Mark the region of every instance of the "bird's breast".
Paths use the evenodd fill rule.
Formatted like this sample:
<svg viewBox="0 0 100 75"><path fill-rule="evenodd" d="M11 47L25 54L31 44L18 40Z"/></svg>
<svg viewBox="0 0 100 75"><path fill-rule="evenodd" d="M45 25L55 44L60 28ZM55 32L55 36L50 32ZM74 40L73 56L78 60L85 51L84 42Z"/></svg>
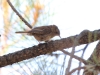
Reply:
<svg viewBox="0 0 100 75"><path fill-rule="evenodd" d="M35 39L39 41L47 41L51 39L53 36L54 38L54 35L48 34L44 35L34 35Z"/></svg>

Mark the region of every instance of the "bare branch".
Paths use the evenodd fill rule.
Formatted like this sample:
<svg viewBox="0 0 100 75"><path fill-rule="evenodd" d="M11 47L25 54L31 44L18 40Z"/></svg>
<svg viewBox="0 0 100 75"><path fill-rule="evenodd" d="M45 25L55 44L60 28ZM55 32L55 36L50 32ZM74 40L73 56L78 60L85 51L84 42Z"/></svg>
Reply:
<svg viewBox="0 0 100 75"><path fill-rule="evenodd" d="M70 72L66 75L73 75L71 74L77 70L85 69L85 66L81 67L78 67L74 69Z"/></svg>
<svg viewBox="0 0 100 75"><path fill-rule="evenodd" d="M89 44L85 44L87 45L83 48L83 53L82 53L81 57L83 60L83 57L87 47L88 47ZM80 70L78 70L77 75L80 75ZM79 61L79 67L81 67L81 61Z"/></svg>
<svg viewBox="0 0 100 75"><path fill-rule="evenodd" d="M62 50L63 53L73 57L74 58L78 60L86 65L87 64L86 60L83 59L75 55L70 55L72 54L66 51Z"/></svg>
<svg viewBox="0 0 100 75"><path fill-rule="evenodd" d="M19 17L31 30L32 28L32 26L24 19L14 7L10 1L11 0L7 0L8 3L13 10Z"/></svg>
<svg viewBox="0 0 100 75"><path fill-rule="evenodd" d="M10 65L17 62L28 59L34 57L45 54L53 52L59 50L63 50L63 49L72 47L74 43L75 38L78 37L78 41L77 39L78 43L75 45L78 46L84 44L90 43L100 39L100 30L91 31L85 30L83 31L78 35L72 36L71 36L67 38L63 38L59 40L52 41L45 43L40 44L37 46L30 47L17 52L12 53L2 56L0 56L0 67L7 66L5 65ZM68 54L70 55L69 52ZM82 61L81 59L80 61ZM92 35L89 35L90 34Z"/></svg>
<svg viewBox="0 0 100 75"><path fill-rule="evenodd" d="M70 70L73 57L72 56L74 55L75 51L76 44L78 44L77 39L78 41L77 36L74 41L74 43L72 49L71 55L69 61L68 60L68 65L66 69L66 75L68 74Z"/></svg>

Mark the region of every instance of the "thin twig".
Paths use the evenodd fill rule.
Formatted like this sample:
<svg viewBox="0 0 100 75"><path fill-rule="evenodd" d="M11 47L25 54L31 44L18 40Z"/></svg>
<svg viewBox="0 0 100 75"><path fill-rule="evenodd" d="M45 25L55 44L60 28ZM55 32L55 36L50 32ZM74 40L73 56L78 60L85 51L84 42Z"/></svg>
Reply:
<svg viewBox="0 0 100 75"><path fill-rule="evenodd" d="M72 56L74 55L75 51L76 44L78 43L77 38L75 38L75 41L74 41L72 50L70 58L68 62L68 65L66 69L66 75L70 72L71 65L73 57Z"/></svg>
<svg viewBox="0 0 100 75"><path fill-rule="evenodd" d="M19 17L31 30L32 28L32 26L24 19L14 7L10 1L11 0L7 0L8 3L12 9Z"/></svg>
<svg viewBox="0 0 100 75"><path fill-rule="evenodd" d="M71 74L77 70L85 69L85 66L81 67L78 67L72 70L72 71L67 74L69 75L73 75Z"/></svg>
<svg viewBox="0 0 100 75"><path fill-rule="evenodd" d="M88 47L89 44L87 44L83 49L83 54L82 52L81 58L83 58L85 52L87 47ZM80 75L80 70L78 70L77 75ZM81 62L79 62L79 67L81 67Z"/></svg>
<svg viewBox="0 0 100 75"><path fill-rule="evenodd" d="M64 69L66 58L66 54L63 61L63 65L61 67L60 75L64 75Z"/></svg>
<svg viewBox="0 0 100 75"><path fill-rule="evenodd" d="M70 70L73 57L72 56L74 55L75 49L75 45L72 50L70 58L68 62L68 65L66 69L66 75L68 74Z"/></svg>
<svg viewBox="0 0 100 75"><path fill-rule="evenodd" d="M80 61L86 65L87 64L86 60L83 59L75 55L72 55L73 58ZM68 52L64 50L62 50L63 53L68 55L71 56L71 53Z"/></svg>

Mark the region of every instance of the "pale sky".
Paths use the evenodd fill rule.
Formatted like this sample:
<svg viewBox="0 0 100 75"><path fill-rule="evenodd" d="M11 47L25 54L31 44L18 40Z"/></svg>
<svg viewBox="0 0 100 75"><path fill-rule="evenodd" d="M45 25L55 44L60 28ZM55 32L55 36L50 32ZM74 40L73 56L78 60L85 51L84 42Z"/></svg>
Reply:
<svg viewBox="0 0 100 75"><path fill-rule="evenodd" d="M61 37L69 37L69 36L78 34L83 30L85 29L92 30L100 29L100 0L65 0L65 1L60 4L62 4L60 8L58 8L58 12L59 10L58 15L57 13L54 19L54 23L58 25L58 26L61 30ZM88 58L91 54L97 43L98 42L93 42L95 43L90 44L87 49L84 56L85 59L89 59ZM75 64L74 62L75 66L77 63Z"/></svg>
<svg viewBox="0 0 100 75"><path fill-rule="evenodd" d="M79 34L81 31L85 29L92 30L100 29L100 0L64 0L64 2L61 2L61 4L60 8L56 9L59 11L58 14L57 13L54 19L54 23L61 29L61 37L67 37L73 35ZM88 49L89 53L86 53L87 55L91 54L92 51L89 51L90 48L91 49L94 49L95 45L97 44L93 45L95 44L92 45L92 43L90 47L89 45L89 50L88 48L87 51ZM61 0L57 1L59 2ZM91 48L92 46L93 48Z"/></svg>

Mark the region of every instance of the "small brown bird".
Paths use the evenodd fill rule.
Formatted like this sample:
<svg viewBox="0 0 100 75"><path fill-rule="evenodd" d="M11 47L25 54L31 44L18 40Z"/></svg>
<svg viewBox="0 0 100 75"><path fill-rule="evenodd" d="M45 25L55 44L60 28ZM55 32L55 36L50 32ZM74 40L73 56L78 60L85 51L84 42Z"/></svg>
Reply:
<svg viewBox="0 0 100 75"><path fill-rule="evenodd" d="M47 42L52 38L55 36L59 36L60 38L60 32L57 26L55 25L51 25L47 26L43 26L34 28L32 30L28 31L19 31L15 33L27 33L27 34L35 37L36 39L37 40L39 41L43 41Z"/></svg>

